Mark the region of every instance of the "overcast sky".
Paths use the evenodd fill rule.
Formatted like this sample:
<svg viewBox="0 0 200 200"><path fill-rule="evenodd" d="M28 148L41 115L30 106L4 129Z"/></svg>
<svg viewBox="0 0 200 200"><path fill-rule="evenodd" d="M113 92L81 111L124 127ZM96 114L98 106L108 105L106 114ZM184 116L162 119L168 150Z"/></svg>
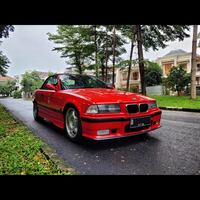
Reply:
<svg viewBox="0 0 200 200"><path fill-rule="evenodd" d="M11 62L8 71L7 75L12 77L19 74L24 74L26 70L32 70L48 72L49 70L52 72L57 72L57 68L63 68L67 67L66 60L66 58L60 58L61 53L57 53L57 51L51 51L55 45L53 42L48 40L47 32L55 34L57 27L56 25L14 25L15 29L14 32L10 32L9 38L1 38L2 43L0 48L3 52L3 55L6 55ZM186 39L182 42L177 41L168 43L170 45L164 49L159 49L159 51L154 51L144 52L144 58L151 61L163 56L172 50L177 49L181 49L191 53L192 49L192 38L193 28L191 28L189 34L190 32L191 37ZM129 59L130 53L130 44L124 45L128 53L121 55L125 59ZM137 58L137 50L138 49L134 48L134 54L133 58ZM197 48L197 53L200 54L200 48ZM198 26L198 32L200 32L200 26Z"/></svg>

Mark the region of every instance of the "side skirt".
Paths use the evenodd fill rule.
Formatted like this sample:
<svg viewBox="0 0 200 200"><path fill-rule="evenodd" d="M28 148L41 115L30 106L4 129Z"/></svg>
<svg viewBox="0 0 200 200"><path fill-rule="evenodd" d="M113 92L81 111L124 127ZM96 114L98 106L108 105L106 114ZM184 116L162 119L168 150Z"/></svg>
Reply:
<svg viewBox="0 0 200 200"><path fill-rule="evenodd" d="M46 119L50 121L55 125L62 129L64 129L64 122L51 117L50 116L43 113L39 111L38 114L39 116Z"/></svg>

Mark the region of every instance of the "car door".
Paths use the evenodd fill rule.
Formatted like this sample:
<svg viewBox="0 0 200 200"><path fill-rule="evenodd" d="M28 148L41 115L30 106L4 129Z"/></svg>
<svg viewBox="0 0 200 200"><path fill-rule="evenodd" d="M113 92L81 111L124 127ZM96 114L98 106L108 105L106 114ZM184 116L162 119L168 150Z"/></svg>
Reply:
<svg viewBox="0 0 200 200"><path fill-rule="evenodd" d="M49 116L53 116L52 110L56 106L52 105L51 99L53 95L53 94L57 91L48 89L46 87L47 84L51 84L57 87L57 76L50 76L45 82L39 91L38 95L39 97L39 103L38 101L39 109L40 111Z"/></svg>

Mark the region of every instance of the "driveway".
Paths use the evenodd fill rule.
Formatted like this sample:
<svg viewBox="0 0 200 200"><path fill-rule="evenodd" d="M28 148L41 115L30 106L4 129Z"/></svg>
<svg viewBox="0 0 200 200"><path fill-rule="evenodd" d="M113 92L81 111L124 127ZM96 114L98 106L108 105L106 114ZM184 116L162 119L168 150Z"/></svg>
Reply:
<svg viewBox="0 0 200 200"><path fill-rule="evenodd" d="M21 99L0 99L0 103L6 107L14 115L24 122L24 124L37 134L40 138L59 154L71 167L81 174L92 175L130 175L137 174L144 175L148 174L151 175L155 174L164 175L168 174L173 175L200 175L200 113L195 113L176 111L163 111L161 122L162 127L145 135L141 135L125 138L102 141L95 141L85 138L78 144L70 142L65 135L64 131L53 125L50 121L46 120L42 122L38 122L34 120L32 112L32 101L28 101Z"/></svg>

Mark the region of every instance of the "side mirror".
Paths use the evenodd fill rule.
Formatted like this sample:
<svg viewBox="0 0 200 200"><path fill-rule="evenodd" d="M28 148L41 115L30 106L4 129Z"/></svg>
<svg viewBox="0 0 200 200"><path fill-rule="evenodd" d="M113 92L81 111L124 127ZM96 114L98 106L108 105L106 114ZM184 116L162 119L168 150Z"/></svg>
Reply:
<svg viewBox="0 0 200 200"><path fill-rule="evenodd" d="M47 84L46 87L48 89L57 91L57 89L54 85L50 84Z"/></svg>
<svg viewBox="0 0 200 200"><path fill-rule="evenodd" d="M114 89L115 89L112 85L110 86Z"/></svg>

